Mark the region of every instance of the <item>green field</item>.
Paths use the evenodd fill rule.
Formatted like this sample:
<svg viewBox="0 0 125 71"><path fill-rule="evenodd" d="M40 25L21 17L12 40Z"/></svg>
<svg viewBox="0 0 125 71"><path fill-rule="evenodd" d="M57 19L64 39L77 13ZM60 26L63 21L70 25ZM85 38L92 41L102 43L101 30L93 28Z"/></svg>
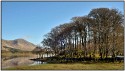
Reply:
<svg viewBox="0 0 125 71"><path fill-rule="evenodd" d="M76 63L72 64L43 64L39 65L27 66L20 66L11 68L7 68L7 70L123 70L124 68L124 63L99 63L85 64L79 63Z"/></svg>

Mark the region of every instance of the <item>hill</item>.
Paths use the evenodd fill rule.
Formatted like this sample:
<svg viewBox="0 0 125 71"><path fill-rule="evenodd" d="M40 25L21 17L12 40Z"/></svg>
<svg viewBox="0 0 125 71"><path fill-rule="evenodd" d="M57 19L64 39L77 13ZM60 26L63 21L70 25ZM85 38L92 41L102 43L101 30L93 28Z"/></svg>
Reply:
<svg viewBox="0 0 125 71"><path fill-rule="evenodd" d="M34 44L23 39L19 39L11 40L6 40L2 39L2 50L8 51L13 49L16 50L27 51L31 51L35 49L36 48L36 44L35 46Z"/></svg>

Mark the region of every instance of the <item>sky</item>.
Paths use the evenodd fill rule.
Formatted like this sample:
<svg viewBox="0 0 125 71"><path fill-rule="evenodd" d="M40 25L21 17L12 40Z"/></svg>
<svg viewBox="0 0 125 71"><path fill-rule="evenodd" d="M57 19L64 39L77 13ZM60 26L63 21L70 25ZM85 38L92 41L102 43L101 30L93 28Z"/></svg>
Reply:
<svg viewBox="0 0 125 71"><path fill-rule="evenodd" d="M72 17L79 16L83 16L88 14L92 9L97 8L115 8L124 13L123 4L125 3L121 2L2 2L2 39L8 40L12 40L20 38L22 38L28 41L37 45L40 44L44 37L44 35L50 32L52 28L61 24L70 22Z"/></svg>

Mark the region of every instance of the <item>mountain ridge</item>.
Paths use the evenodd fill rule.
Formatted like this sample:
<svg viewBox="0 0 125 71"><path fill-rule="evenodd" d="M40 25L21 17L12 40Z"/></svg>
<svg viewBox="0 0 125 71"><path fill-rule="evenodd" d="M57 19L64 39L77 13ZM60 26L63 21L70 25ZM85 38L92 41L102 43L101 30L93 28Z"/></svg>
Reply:
<svg viewBox="0 0 125 71"><path fill-rule="evenodd" d="M5 48L6 47L17 49L24 51L31 51L35 49L36 47L36 45L24 39L22 39L18 38L20 39L8 40L2 39L2 50L10 51Z"/></svg>

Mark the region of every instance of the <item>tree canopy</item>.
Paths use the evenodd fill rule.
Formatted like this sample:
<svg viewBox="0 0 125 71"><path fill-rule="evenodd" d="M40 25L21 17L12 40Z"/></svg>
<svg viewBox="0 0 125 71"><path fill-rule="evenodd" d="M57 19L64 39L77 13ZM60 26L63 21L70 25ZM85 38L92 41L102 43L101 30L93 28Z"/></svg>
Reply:
<svg viewBox="0 0 125 71"><path fill-rule="evenodd" d="M62 24L53 28L47 35L46 33L44 40L42 41L43 45L53 49L55 53L56 54L63 53L64 55L69 54L70 56L71 57L76 55L78 57L86 57L90 56L94 57L98 55L101 57L99 58L106 58L109 56L115 57L117 55L123 55L124 53L124 49L123 51L124 45L124 36L123 15L121 12L116 9L102 8L97 8L91 10L88 15L84 16L80 16L71 18L71 22Z"/></svg>

